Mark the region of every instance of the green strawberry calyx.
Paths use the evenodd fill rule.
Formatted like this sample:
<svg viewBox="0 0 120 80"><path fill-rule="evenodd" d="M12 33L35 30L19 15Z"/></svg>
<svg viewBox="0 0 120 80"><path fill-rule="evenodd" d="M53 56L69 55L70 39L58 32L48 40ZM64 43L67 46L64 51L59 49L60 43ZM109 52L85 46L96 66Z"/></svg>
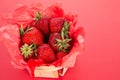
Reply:
<svg viewBox="0 0 120 80"><path fill-rule="evenodd" d="M32 49L33 45L34 44L29 45L27 44L23 44L25 45L21 46L20 50L22 55L25 57L23 58L27 58L30 54L31 56L33 52L33 47Z"/></svg>
<svg viewBox="0 0 120 80"><path fill-rule="evenodd" d="M21 53L24 57L25 58L26 58L30 55L35 54L36 57L37 55L37 47L35 43L34 43L30 45L26 44L22 45L20 48Z"/></svg>
<svg viewBox="0 0 120 80"><path fill-rule="evenodd" d="M59 47L59 51L62 51L67 52L67 50L70 46L69 42L73 39L70 39L68 35L69 35L69 30L70 24L66 21L65 21L62 28L60 33L62 38L63 39L56 39L57 43L54 45Z"/></svg>
<svg viewBox="0 0 120 80"><path fill-rule="evenodd" d="M32 27L28 26L24 31L23 26L22 24L20 27L20 36L22 36L27 32L33 29Z"/></svg>
<svg viewBox="0 0 120 80"><path fill-rule="evenodd" d="M38 21L41 17L42 19L42 16L40 12L37 12L35 16L34 20Z"/></svg>
<svg viewBox="0 0 120 80"><path fill-rule="evenodd" d="M67 43L71 41L71 39L66 39L60 40L62 39L56 39L57 41L56 46L60 47L59 48L59 51L63 51L66 52L68 48L69 46L70 48L70 44Z"/></svg>

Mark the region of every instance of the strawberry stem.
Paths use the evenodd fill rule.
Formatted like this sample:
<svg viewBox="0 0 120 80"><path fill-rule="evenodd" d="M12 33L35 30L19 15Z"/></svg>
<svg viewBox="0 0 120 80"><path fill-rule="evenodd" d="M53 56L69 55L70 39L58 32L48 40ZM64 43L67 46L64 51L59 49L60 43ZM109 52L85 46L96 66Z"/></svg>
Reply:
<svg viewBox="0 0 120 80"><path fill-rule="evenodd" d="M63 40L64 38L64 33L65 32L61 31L61 36Z"/></svg>
<svg viewBox="0 0 120 80"><path fill-rule="evenodd" d="M66 21L65 21L61 30L61 35L62 39L66 38L64 37L69 38L68 36L69 30L69 26L70 26L68 22Z"/></svg>
<svg viewBox="0 0 120 80"><path fill-rule="evenodd" d="M32 47L34 51L36 58L37 56L37 46L34 42L33 44L33 47Z"/></svg>

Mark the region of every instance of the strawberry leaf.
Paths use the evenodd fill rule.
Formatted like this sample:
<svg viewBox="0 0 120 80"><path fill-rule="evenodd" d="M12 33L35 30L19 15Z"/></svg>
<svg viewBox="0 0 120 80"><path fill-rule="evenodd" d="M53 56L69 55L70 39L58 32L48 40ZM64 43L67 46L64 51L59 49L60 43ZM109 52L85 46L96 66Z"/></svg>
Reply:
<svg viewBox="0 0 120 80"><path fill-rule="evenodd" d="M33 29L28 26L26 30L24 30L22 24L20 27L20 36L22 36L27 32L31 30Z"/></svg>
<svg viewBox="0 0 120 80"><path fill-rule="evenodd" d="M63 51L66 52L68 48L69 47L70 47L69 43L67 43L71 41L71 39L66 39L60 40L62 39L56 39L57 43L54 45L59 47L59 51Z"/></svg>
<svg viewBox="0 0 120 80"><path fill-rule="evenodd" d="M37 12L35 16L34 20L38 21L42 16L40 12Z"/></svg>
<svg viewBox="0 0 120 80"><path fill-rule="evenodd" d="M33 29L33 28L28 26L26 30L25 29L24 34L29 31Z"/></svg>
<svg viewBox="0 0 120 80"><path fill-rule="evenodd" d="M24 30L22 24L20 27L20 36L23 36L24 34Z"/></svg>

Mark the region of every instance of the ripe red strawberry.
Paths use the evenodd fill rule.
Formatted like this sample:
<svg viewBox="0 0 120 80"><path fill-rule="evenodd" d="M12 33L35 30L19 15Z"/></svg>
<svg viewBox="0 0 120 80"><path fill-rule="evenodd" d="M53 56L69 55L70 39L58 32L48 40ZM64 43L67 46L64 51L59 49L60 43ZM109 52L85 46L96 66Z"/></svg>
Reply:
<svg viewBox="0 0 120 80"><path fill-rule="evenodd" d="M25 60L30 60L28 59L34 58L35 55L32 47L34 46L32 45L25 44L21 46L20 49L21 53L23 56Z"/></svg>
<svg viewBox="0 0 120 80"><path fill-rule="evenodd" d="M50 21L50 29L52 33L56 32L60 32L63 26L65 20L62 18L58 17L56 18L52 18Z"/></svg>
<svg viewBox="0 0 120 80"><path fill-rule="evenodd" d="M67 53L62 51L58 52L57 53L57 57L58 59L62 58L67 55Z"/></svg>
<svg viewBox="0 0 120 80"><path fill-rule="evenodd" d="M49 39L49 41L48 42L53 49L54 51L58 51L59 49L59 47L55 45L57 43L56 39L61 39L61 37L60 33L51 33Z"/></svg>
<svg viewBox="0 0 120 80"><path fill-rule="evenodd" d="M24 32L22 36L22 41L24 45L25 43L28 44L33 44L33 43L37 45L38 46L42 44L43 42L43 36L41 32L36 28L34 27L30 27L32 28L29 28L25 31Z"/></svg>
<svg viewBox="0 0 120 80"><path fill-rule="evenodd" d="M50 18L44 17L42 18L41 18L37 21L35 25L40 31L46 35L48 35L50 33L49 24Z"/></svg>
<svg viewBox="0 0 120 80"><path fill-rule="evenodd" d="M45 63L51 63L55 61L56 59L56 57L53 50L52 49L48 44L43 44L40 46L39 47L37 50L38 56L37 55L38 59L42 59Z"/></svg>

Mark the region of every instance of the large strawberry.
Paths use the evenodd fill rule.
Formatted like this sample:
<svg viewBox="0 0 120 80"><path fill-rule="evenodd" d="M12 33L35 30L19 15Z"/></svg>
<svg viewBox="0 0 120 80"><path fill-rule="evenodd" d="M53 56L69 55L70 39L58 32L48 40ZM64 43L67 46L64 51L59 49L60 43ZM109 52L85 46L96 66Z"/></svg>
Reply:
<svg viewBox="0 0 120 80"><path fill-rule="evenodd" d="M49 39L49 41L48 42L53 49L54 51L58 51L59 49L59 47L55 45L57 43L56 39L61 39L61 37L60 33L51 33Z"/></svg>
<svg viewBox="0 0 120 80"><path fill-rule="evenodd" d="M50 29L52 33L56 32L60 32L63 26L65 20L62 18L58 17L56 18L52 18L50 21Z"/></svg>
<svg viewBox="0 0 120 80"><path fill-rule="evenodd" d="M41 32L36 28L35 27L31 27L29 28L28 28L24 31L22 28L20 29L22 41L23 44L26 44L24 43L31 45L29 44L33 44L33 43L37 45L38 46L42 44L43 44L43 36Z"/></svg>
<svg viewBox="0 0 120 80"><path fill-rule="evenodd" d="M43 44L40 46L39 47L37 50L38 56L37 54L38 59L42 59L45 63L51 63L55 61L56 59L56 57L53 50L52 49L48 44Z"/></svg>
<svg viewBox="0 0 120 80"><path fill-rule="evenodd" d="M48 35L50 33L49 24L50 18L44 17L41 18L37 21L35 25L40 31L46 35Z"/></svg>

